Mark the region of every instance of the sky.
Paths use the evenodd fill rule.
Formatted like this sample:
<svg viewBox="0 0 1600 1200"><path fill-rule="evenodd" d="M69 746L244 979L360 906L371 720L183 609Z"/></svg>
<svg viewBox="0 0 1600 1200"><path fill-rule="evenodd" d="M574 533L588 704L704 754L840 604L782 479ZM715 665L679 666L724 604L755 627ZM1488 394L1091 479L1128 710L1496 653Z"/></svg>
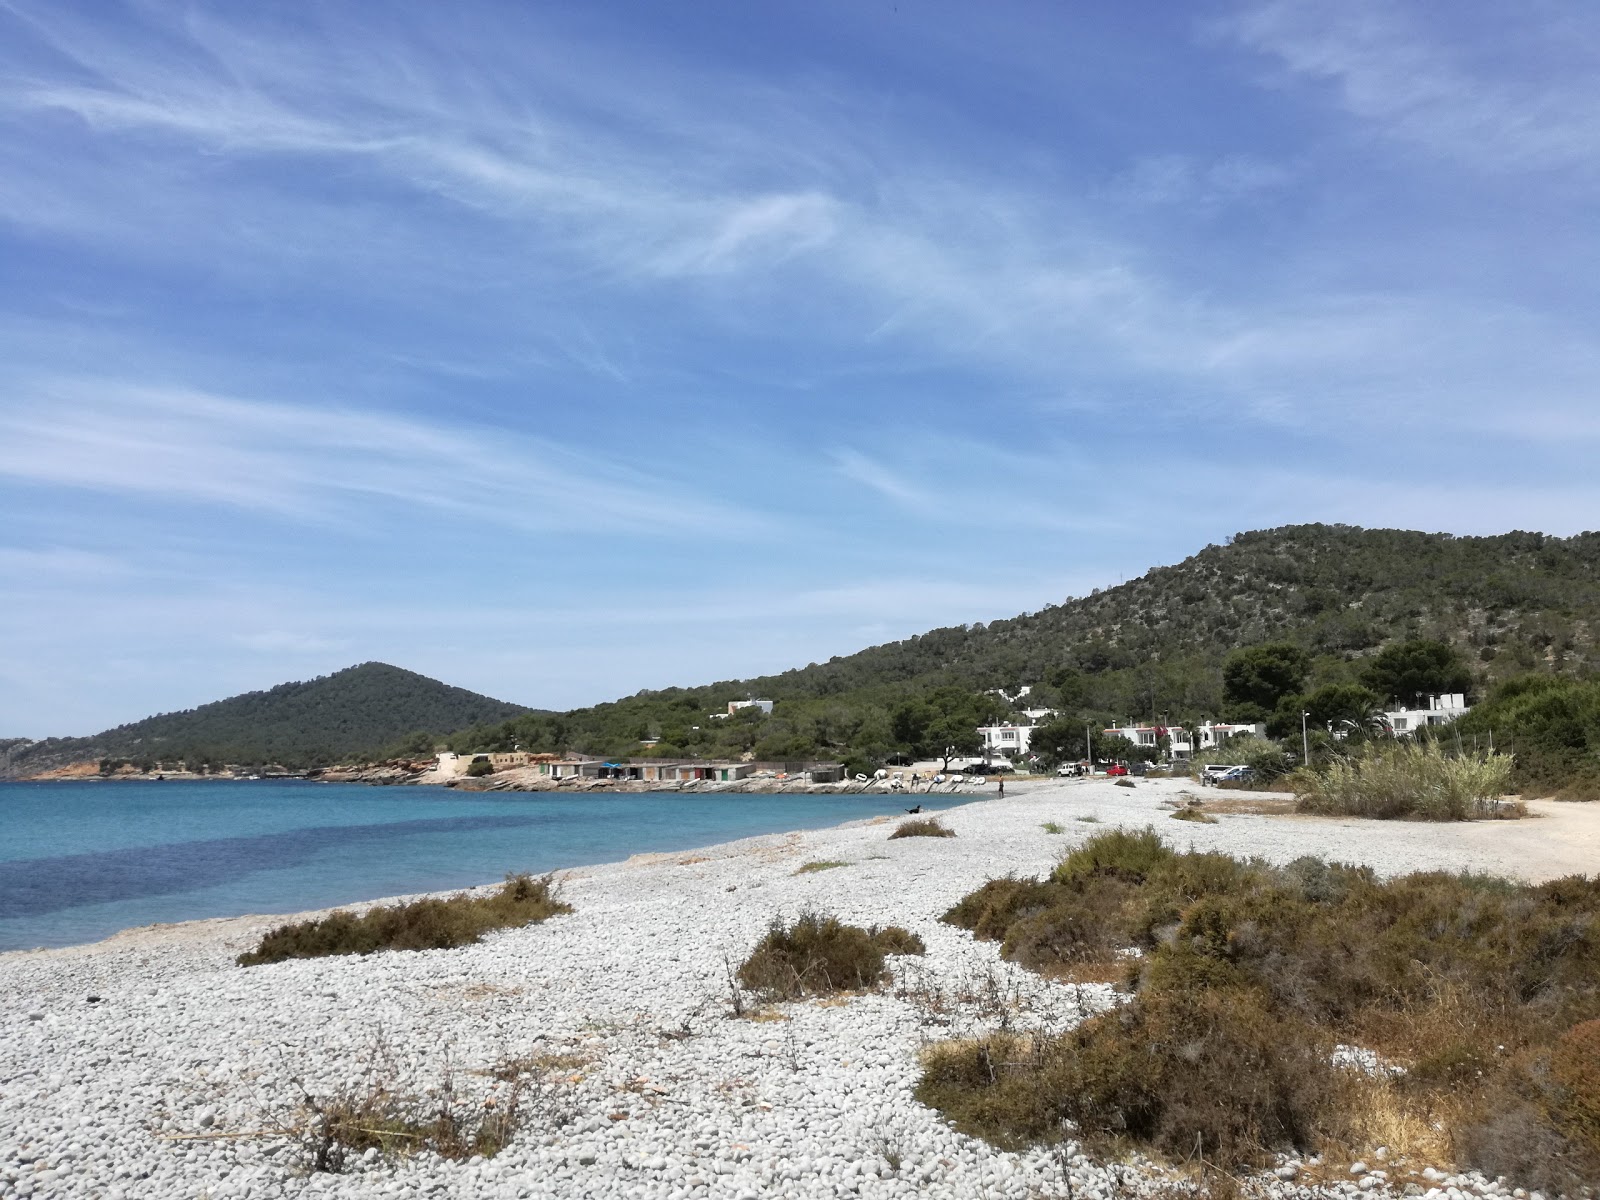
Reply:
<svg viewBox="0 0 1600 1200"><path fill-rule="evenodd" d="M946 625L1009 617L1131 578L1244 530L1315 521L1481 534L1520 528L1565 535L1600 525L1600 9L1565 3L1212 2L1067 5L1051 0L732 0L266 4L0 1L0 736L67 736L377 659L528 706L568 708L655 688L770 673Z"/></svg>

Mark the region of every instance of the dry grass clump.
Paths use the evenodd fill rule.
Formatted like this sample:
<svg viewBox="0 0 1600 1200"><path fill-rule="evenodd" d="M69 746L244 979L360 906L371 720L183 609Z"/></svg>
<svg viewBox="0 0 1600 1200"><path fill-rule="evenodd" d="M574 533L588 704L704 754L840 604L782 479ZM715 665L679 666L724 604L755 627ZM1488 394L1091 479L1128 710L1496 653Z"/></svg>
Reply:
<svg viewBox="0 0 1600 1200"><path fill-rule="evenodd" d="M795 870L796 875L815 873L851 865L847 862L842 860L813 860L805 863Z"/></svg>
<svg viewBox="0 0 1600 1200"><path fill-rule="evenodd" d="M1059 823L1054 821L1048 821L1041 824L1041 828L1048 834L1055 835L1061 834L1065 832L1065 827Z"/></svg>
<svg viewBox="0 0 1600 1200"><path fill-rule="evenodd" d="M889 836L890 840L911 837L935 837L944 838L956 836L955 832L944 825L937 818L926 818L902 821Z"/></svg>
<svg viewBox="0 0 1600 1200"><path fill-rule="evenodd" d="M368 1080L320 1098L303 1089L296 1121L285 1130L298 1138L306 1169L320 1173L339 1173L371 1150L386 1159L397 1159L425 1150L455 1161L492 1157L507 1146L520 1130L531 1125L551 1127L565 1123L572 1115L559 1092L559 1085L544 1078L544 1066L531 1060L504 1060L485 1072L497 1081L486 1096L474 1099L459 1094L448 1069L439 1084L420 1096L395 1089L396 1067L385 1046L378 1046Z"/></svg>
<svg viewBox="0 0 1600 1200"><path fill-rule="evenodd" d="M417 950L450 948L478 942L487 931L536 923L573 910L557 898L553 877L512 874L500 889L484 897L462 893L446 898L426 898L401 905L374 908L360 915L341 910L319 920L282 925L266 934L256 949L240 954L236 961L243 967L291 959L353 954L364 955L383 950Z"/></svg>
<svg viewBox="0 0 1600 1200"><path fill-rule="evenodd" d="M1217 818L1209 814L1199 807L1191 806L1185 806L1169 814L1172 819L1189 822L1214 824L1219 823Z"/></svg>
<svg viewBox="0 0 1600 1200"><path fill-rule="evenodd" d="M1512 758L1498 753L1449 755L1435 743L1368 743L1360 747L1353 755L1337 758L1320 768L1301 768L1288 779L1301 812L1381 818L1411 817L1439 821L1491 819L1526 815L1521 805L1500 799L1511 790Z"/></svg>
<svg viewBox="0 0 1600 1200"><path fill-rule="evenodd" d="M1197 1155L1225 1167L1254 1163L1285 1147L1362 1157L1376 1149L1439 1156L1557 1194L1573 1180L1600 1178L1600 880L1573 878L1533 886L1440 871L1381 881L1370 870L1303 858L1283 867L1216 854L1176 853L1151 831L1112 830L1073 850L1046 880L994 879L953 906L943 919L1001 944L1003 957L1054 976L1121 967L1130 1002L1065 1034L953 1044L930 1054L918 1095L967 1130L1007 1146L1055 1138L1064 1120L1089 1140L1130 1141L1185 1161ZM1350 1066L1333 1053L1336 1045L1364 1047L1396 1070Z"/></svg>
<svg viewBox="0 0 1600 1200"><path fill-rule="evenodd" d="M884 980L886 955L922 955L926 948L920 937L898 926L865 929L844 923L829 914L803 913L791 923L775 917L764 937L736 972L739 985L767 1001L792 1000L810 996L824 996L840 991L875 987Z"/></svg>

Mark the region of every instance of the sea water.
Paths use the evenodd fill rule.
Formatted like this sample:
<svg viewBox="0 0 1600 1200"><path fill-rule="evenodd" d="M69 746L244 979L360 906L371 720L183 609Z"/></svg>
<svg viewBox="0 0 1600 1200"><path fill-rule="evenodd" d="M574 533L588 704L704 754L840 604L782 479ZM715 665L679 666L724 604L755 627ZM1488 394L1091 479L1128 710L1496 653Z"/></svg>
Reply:
<svg viewBox="0 0 1600 1200"><path fill-rule="evenodd" d="M438 787L379 787L299 781L115 781L0 783L0 950L89 942L137 925L257 913L294 912L389 896L443 890L497 881L509 872L539 872L622 859L639 852L680 850L767 833L823 827L900 810L909 802L900 796L634 793L473 793ZM930 810L964 798L917 797Z"/></svg>

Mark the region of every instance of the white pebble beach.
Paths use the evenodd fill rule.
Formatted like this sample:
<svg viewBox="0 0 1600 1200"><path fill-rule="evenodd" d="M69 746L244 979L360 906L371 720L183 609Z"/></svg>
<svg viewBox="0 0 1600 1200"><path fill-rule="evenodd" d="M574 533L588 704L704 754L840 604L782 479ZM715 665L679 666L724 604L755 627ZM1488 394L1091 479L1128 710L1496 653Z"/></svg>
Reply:
<svg viewBox="0 0 1600 1200"><path fill-rule="evenodd" d="M1005 1153L956 1132L912 1097L925 1044L998 1026L1060 1028L1115 1001L1108 986L1052 983L1001 961L998 949L938 920L947 907L990 877L1044 874L1068 848L1113 825L1153 826L1173 844L1287 861L1304 854L1367 863L1382 873L1460 867L1536 880L1594 869L1598 807L1534 803L1535 820L1445 826L1233 813L1208 824L1174 822L1163 802L1200 790L1183 780L1140 781L1130 788L1094 780L1025 785L935 814L958 836L889 840L892 817L560 872L562 896L576 911L460 949L304 960L241 969L233 960L285 917L244 917L131 930L96 945L0 954L0 1197L633 1197L641 1198L1137 1196L1161 1181L1159 1170L1066 1152ZM517 1138L494 1158L456 1163L425 1154L355 1162L343 1173L308 1173L293 1126L302 1087L318 1097L382 1080L420 1095L448 1080L474 1106L506 1086L489 1072L506 1060L540 1061L547 1081ZM927 956L890 959L895 981L880 992L782 1005L757 1020L733 1016L729 976L774 918L813 909L862 925L902 925L926 939ZM1489 1180L1433 1172L1425 1193L1489 1193ZM1401 1191L1377 1168L1332 1186L1353 1195ZM1281 1195L1309 1195L1291 1162L1269 1184ZM848 864L797 875L815 860Z"/></svg>

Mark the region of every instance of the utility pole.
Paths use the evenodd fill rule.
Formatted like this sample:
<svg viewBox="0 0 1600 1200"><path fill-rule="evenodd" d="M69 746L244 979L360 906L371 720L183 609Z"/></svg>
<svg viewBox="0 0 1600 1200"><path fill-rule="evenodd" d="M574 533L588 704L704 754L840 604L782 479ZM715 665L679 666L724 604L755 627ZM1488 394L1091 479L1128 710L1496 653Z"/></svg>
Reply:
<svg viewBox="0 0 1600 1200"><path fill-rule="evenodd" d="M1089 771L1091 775L1093 774L1094 762L1092 751L1092 744L1090 732L1090 723L1086 722L1085 730L1086 742L1086 746L1085 757L1089 767Z"/></svg>
<svg viewBox="0 0 1600 1200"><path fill-rule="evenodd" d="M1303 763L1305 766L1309 767L1309 747L1307 727L1307 720L1309 717L1309 712L1302 712Z"/></svg>

